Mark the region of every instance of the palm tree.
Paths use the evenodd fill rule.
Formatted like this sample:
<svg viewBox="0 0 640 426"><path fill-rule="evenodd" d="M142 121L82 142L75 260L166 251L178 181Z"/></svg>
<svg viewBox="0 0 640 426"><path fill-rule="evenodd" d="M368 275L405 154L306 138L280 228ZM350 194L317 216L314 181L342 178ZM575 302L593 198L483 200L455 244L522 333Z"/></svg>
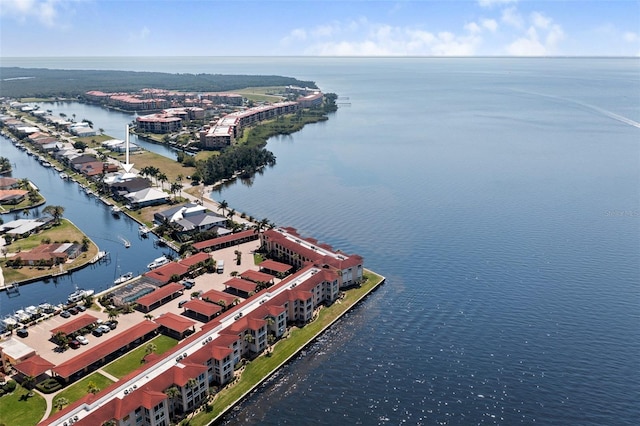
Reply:
<svg viewBox="0 0 640 426"><path fill-rule="evenodd" d="M109 320L114 320L119 316L119 312L118 310L114 308L115 309L109 309L107 312Z"/></svg>
<svg viewBox="0 0 640 426"><path fill-rule="evenodd" d="M157 345L151 342L147 344L145 348L145 352L147 355L157 350Z"/></svg>
<svg viewBox="0 0 640 426"><path fill-rule="evenodd" d="M54 407L59 411L65 406L69 404L69 400L67 398L63 397L58 397L54 402Z"/></svg>
<svg viewBox="0 0 640 426"><path fill-rule="evenodd" d="M56 224L59 224L60 216L61 218L64 212L64 207L61 206L49 205L43 209L43 213L48 214L49 214L53 217Z"/></svg>
<svg viewBox="0 0 640 426"><path fill-rule="evenodd" d="M169 404L170 412L170 418L172 418L173 417L175 400L180 393L180 392L176 386L172 386L164 391L165 395L166 394L170 401L170 406Z"/></svg>
<svg viewBox="0 0 640 426"><path fill-rule="evenodd" d="M26 375L23 380L22 384L25 389L29 391L28 394L31 395L32 393L31 391L35 382L35 377L30 375Z"/></svg>
<svg viewBox="0 0 640 426"><path fill-rule="evenodd" d="M221 200L223 201L219 202L218 208L222 210L223 214L224 215L225 215L225 211L228 207L228 202L227 204L226 200Z"/></svg>
<svg viewBox="0 0 640 426"><path fill-rule="evenodd" d="M84 236L82 240L82 246L81 250L83 251L87 251L89 247L90 243L90 239L86 236Z"/></svg>
<svg viewBox="0 0 640 426"><path fill-rule="evenodd" d="M162 173L159 173L157 177L158 181L160 181L161 185L161 189L164 189L164 182L168 182L168 178L166 174L161 172Z"/></svg>
<svg viewBox="0 0 640 426"><path fill-rule="evenodd" d="M90 381L87 386L87 392L93 394L93 395L97 394L100 390L97 386L95 382L91 381Z"/></svg>
<svg viewBox="0 0 640 426"><path fill-rule="evenodd" d="M248 332L244 335L244 339L249 345L255 341L255 339L251 333L247 331Z"/></svg>

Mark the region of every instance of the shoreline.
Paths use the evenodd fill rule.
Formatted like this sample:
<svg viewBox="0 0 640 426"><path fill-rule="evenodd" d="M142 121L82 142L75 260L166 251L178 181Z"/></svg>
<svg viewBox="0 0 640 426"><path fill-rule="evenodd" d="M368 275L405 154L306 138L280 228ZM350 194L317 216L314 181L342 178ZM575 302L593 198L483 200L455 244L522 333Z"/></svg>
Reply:
<svg viewBox="0 0 640 426"><path fill-rule="evenodd" d="M229 403L225 405L223 409L212 418L208 419L204 419L204 424L213 425L220 421L232 410L243 401L254 391L283 367L294 360L299 354L312 344L346 314L355 308L387 281L385 277L369 269L364 268L365 273L372 275L373 283L364 285L358 288L367 287L363 293L342 310L335 313L335 316L327 324L307 338L284 359L279 363L268 371L239 396L235 398ZM221 393L227 392L231 392L235 386L239 386L240 382L222 390L216 394L211 402L214 406L214 414L217 410L216 407L216 402L219 398ZM345 302L341 299L330 306L321 308L324 310L334 308L343 304ZM202 410L190 420L200 425L198 416L203 415ZM272 355L277 349L278 344L288 341L285 339L276 343L271 350ZM308 327L312 326L314 322L312 322L297 330L304 332ZM259 357L249 362L247 366L268 355L264 354ZM355 290L355 287L344 291L347 292ZM237 381L242 382L242 373Z"/></svg>

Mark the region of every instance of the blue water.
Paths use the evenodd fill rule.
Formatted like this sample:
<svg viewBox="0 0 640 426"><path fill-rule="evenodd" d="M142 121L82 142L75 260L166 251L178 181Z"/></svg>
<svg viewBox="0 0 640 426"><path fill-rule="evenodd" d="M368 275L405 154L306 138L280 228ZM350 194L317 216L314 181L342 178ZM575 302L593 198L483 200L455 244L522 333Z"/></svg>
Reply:
<svg viewBox="0 0 640 426"><path fill-rule="evenodd" d="M79 58L2 60L4 65L187 72L277 74L313 80L325 91L338 92L344 105L326 122L310 125L292 136L272 138L267 147L276 154L278 163L245 184L237 183L213 194L240 211L297 228L304 234L365 257L365 266L387 276L386 284L250 398L226 420L228 424L575 424L636 424L640 414L640 166L640 59L438 59L294 58Z"/></svg>

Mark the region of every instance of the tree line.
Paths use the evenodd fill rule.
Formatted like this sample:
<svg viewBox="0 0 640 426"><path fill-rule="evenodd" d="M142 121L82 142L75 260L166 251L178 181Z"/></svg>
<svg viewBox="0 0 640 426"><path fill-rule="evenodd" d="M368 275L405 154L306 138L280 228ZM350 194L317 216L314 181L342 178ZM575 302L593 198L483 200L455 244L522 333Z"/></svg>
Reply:
<svg viewBox="0 0 640 426"><path fill-rule="evenodd" d="M180 91L214 92L236 90L248 87L285 86L290 85L317 88L314 81L303 81L290 77L270 75L239 75L172 73L99 70L67 70L13 67L0 67L3 83L0 89L0 96L11 97L82 97L87 91L100 90L107 92L133 92L148 87Z"/></svg>

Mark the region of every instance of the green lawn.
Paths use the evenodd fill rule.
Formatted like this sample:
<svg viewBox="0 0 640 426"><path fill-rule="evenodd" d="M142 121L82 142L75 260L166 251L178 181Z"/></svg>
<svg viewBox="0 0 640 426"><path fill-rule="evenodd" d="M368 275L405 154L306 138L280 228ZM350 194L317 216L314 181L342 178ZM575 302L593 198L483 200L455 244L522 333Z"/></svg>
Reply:
<svg viewBox="0 0 640 426"><path fill-rule="evenodd" d="M141 360L146 354L145 350L148 343L144 343L139 347L127 354L121 357L104 367L103 370L116 377L121 378L142 366ZM156 353L161 354L175 346L178 342L177 340L167 336L160 335L150 341L157 346Z"/></svg>
<svg viewBox="0 0 640 426"><path fill-rule="evenodd" d="M296 328L292 329L289 337L280 341L274 346L271 356L261 356L247 365L239 381L234 385L224 389L216 395L211 413L201 412L190 421L190 426L207 425L215 417L219 416L228 408L259 383L269 374L276 369L304 346L311 341L326 327L332 323L381 282L382 277L370 271L365 271L367 281L359 288L352 289L345 292L345 297L340 301L327 308L321 309L317 319L300 329Z"/></svg>
<svg viewBox="0 0 640 426"><path fill-rule="evenodd" d="M18 385L13 393L0 397L0 424L14 426L30 426L38 424L46 411L46 402L44 398L35 392L32 397L26 398L27 390Z"/></svg>
<svg viewBox="0 0 640 426"><path fill-rule="evenodd" d="M88 386L90 382L94 382L98 389L104 389L113 383L113 381L98 372L92 374L69 386L56 395L53 400L63 397L67 399L70 404L80 399L88 393ZM53 407L51 414L56 413L57 409Z"/></svg>

